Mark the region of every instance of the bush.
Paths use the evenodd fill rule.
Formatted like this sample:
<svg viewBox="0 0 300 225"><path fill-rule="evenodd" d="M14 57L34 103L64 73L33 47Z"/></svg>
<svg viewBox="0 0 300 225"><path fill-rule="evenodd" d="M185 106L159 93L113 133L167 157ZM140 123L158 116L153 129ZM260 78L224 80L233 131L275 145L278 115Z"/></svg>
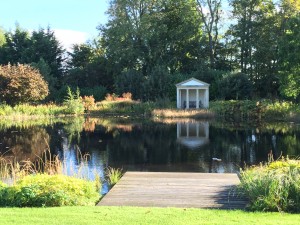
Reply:
<svg viewBox="0 0 300 225"><path fill-rule="evenodd" d="M0 206L19 207L42 207L65 206L81 206L94 205L99 200L100 196L98 191L96 188L96 184L97 183L63 175L53 175L40 174L34 175L27 176L17 182L14 186L1 188L1 183L0 186Z"/></svg>
<svg viewBox="0 0 300 225"><path fill-rule="evenodd" d="M10 64L5 66L0 66L0 101L4 101L11 105L15 105L19 103L35 102L36 101L42 100L49 94L48 85L42 77L39 71L28 65L19 64L15 66Z"/></svg>
<svg viewBox="0 0 300 225"><path fill-rule="evenodd" d="M95 107L95 100L93 96L85 96L82 98L81 99L84 105L85 110L88 112L93 108Z"/></svg>
<svg viewBox="0 0 300 225"><path fill-rule="evenodd" d="M241 181L240 188L250 200L249 208L252 210L265 211L296 212L300 212L300 160L295 160L284 159L248 169L241 172Z"/></svg>

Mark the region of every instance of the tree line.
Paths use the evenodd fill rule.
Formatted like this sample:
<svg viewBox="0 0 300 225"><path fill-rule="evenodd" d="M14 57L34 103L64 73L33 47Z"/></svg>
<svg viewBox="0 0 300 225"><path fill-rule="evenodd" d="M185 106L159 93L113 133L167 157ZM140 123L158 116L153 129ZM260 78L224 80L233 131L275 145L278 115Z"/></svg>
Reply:
<svg viewBox="0 0 300 225"><path fill-rule="evenodd" d="M64 50L50 28L37 30L30 33L17 26L14 31L7 32L0 29L0 64L29 64L40 71L44 79L48 82L50 95L47 100L60 101L68 86L79 87L83 94L94 95L98 101L108 92L124 93L130 91L135 99L148 100L155 100L161 98L175 99L175 84L187 78L194 77L211 84L211 99L240 99L279 98L300 101L300 0L136 0L110 0L109 7L107 11L108 19L107 24L98 25L99 37L84 44L74 45L71 52Z"/></svg>

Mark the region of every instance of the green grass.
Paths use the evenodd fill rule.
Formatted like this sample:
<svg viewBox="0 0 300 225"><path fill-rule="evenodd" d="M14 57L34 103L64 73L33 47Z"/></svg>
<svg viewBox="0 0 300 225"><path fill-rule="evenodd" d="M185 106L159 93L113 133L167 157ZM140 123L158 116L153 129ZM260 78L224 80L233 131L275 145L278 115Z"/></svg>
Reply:
<svg viewBox="0 0 300 225"><path fill-rule="evenodd" d="M262 213L257 213L238 211L212 210L192 209L164 208L148 208L126 207L61 207L59 208L0 208L0 225L7 225L14 224L31 225L35 224L52 225L76 225L80 224L84 225L103 224L121 225L144 224L149 224L154 225L159 224L166 225L170 224L174 225L179 224L185 225L190 224L194 225L199 224L212 224L221 225L234 224L251 225L255 224L264 225L283 225L299 224L300 218L299 214Z"/></svg>

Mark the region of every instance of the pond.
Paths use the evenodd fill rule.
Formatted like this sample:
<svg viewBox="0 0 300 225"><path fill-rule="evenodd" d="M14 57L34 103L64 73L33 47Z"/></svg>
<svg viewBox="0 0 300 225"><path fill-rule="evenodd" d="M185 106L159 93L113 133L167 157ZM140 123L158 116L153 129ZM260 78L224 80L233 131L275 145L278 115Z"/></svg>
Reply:
<svg viewBox="0 0 300 225"><path fill-rule="evenodd" d="M88 163L85 169L89 171L92 179L94 170L104 177L104 169L108 167L120 168L124 170L139 171L197 172L218 173L225 173L238 172L240 168L246 165L258 164L259 162L268 160L268 154L272 151L274 158L285 156L300 156L300 124L286 123L262 124L258 126L222 123L213 121L179 120L162 120L156 121L98 118L88 118L78 117L50 120L15 122L9 125L7 121L0 121L0 156L8 158L14 158L18 161L27 160L34 161L43 156L45 150L50 149L51 154L57 155L63 160L69 172L76 170L82 156L88 154Z"/></svg>

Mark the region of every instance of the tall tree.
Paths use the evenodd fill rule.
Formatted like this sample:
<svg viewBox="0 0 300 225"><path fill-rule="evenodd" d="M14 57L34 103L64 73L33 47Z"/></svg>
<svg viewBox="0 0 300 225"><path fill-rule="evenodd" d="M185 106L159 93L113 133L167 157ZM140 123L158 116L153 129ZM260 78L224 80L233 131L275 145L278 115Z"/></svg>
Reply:
<svg viewBox="0 0 300 225"><path fill-rule="evenodd" d="M46 29L41 28L37 31L33 31L30 40L30 47L27 53L28 55L28 63L35 62L39 62L41 58L47 63L51 70L52 75L57 78L61 78L63 74L64 70L63 66L64 62L64 55L65 51L55 36L54 31L49 27Z"/></svg>
<svg viewBox="0 0 300 225"><path fill-rule="evenodd" d="M210 66L213 70L215 67L216 50L219 34L219 24L221 13L220 15L221 9L221 4L222 0L197 0L198 6L198 10L202 19L204 26L205 34L207 35L208 39L208 45L210 62Z"/></svg>
<svg viewBox="0 0 300 225"><path fill-rule="evenodd" d="M283 95L295 99L300 100L300 54L299 56L300 48L300 1L294 0L282 0L280 4L280 9L278 17L280 18L281 24L281 36L279 48L279 59L280 81L280 90Z"/></svg>
<svg viewBox="0 0 300 225"><path fill-rule="evenodd" d="M199 22L196 17L194 1L178 0L169 0L165 1L161 0L112 0L108 11L109 17L109 21L105 26L99 27L104 39L107 57L115 64L115 68L120 71L132 69L142 70L142 74L146 75L149 70L158 63L166 65L172 72L183 68L183 61L187 62L195 59L200 56L197 52L200 40L200 27Z"/></svg>
<svg viewBox="0 0 300 225"><path fill-rule="evenodd" d="M236 44L235 48L239 50L236 59L239 63L239 70L244 73L247 74L254 85L256 95L263 97L276 96L278 88L278 56L277 52L278 46L278 23L276 19L276 8L272 0L232 0L231 2L233 18L237 20L236 24L230 27L232 35Z"/></svg>

